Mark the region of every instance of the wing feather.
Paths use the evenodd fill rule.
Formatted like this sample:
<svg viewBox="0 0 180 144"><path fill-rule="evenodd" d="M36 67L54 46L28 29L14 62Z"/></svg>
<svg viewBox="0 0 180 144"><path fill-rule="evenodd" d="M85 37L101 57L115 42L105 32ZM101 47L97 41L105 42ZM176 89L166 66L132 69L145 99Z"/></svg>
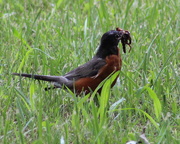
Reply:
<svg viewBox="0 0 180 144"><path fill-rule="evenodd" d="M105 59L99 58L94 57L93 59L86 63L71 71L64 75L64 77L70 80L74 80L74 81L79 79L82 78L95 76L98 72L106 63Z"/></svg>

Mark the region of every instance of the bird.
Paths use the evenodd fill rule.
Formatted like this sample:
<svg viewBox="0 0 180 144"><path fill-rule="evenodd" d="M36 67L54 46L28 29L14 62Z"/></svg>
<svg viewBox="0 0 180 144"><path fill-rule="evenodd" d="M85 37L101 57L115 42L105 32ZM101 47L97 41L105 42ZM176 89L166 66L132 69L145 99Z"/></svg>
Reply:
<svg viewBox="0 0 180 144"><path fill-rule="evenodd" d="M100 41L97 51L93 58L86 63L65 74L65 75L60 76L40 75L33 74L19 73L12 73L12 75L23 77L32 78L38 80L47 81L52 83L53 87L44 89L46 90L58 88L69 89L77 95L81 95L82 93L87 94L92 92L97 88L99 84L109 76L114 73L121 70L122 64L122 60L118 46L119 42L121 41L123 48L123 52L126 53L126 45L129 45L131 51L131 39L130 32L122 29L120 28L116 28L115 30L111 30L103 34ZM112 87L114 86L119 76L119 74L114 81L111 86ZM98 93L102 92L99 88Z"/></svg>

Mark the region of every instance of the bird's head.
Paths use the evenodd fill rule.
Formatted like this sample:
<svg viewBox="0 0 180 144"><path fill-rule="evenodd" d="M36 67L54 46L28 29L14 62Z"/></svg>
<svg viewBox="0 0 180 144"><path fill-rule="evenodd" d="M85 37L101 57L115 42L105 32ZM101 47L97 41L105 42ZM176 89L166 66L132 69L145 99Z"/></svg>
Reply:
<svg viewBox="0 0 180 144"><path fill-rule="evenodd" d="M103 34L102 38L101 39L101 46L109 48L116 47L117 47L119 42L121 41L123 48L124 53L126 53L126 47L124 46L129 45L130 47L130 51L131 49L131 39L130 32L119 28L116 28L116 30L111 30Z"/></svg>
<svg viewBox="0 0 180 144"><path fill-rule="evenodd" d="M112 46L117 46L123 35L123 32L115 30L111 30L109 31L105 33L104 33L101 39L101 45Z"/></svg>

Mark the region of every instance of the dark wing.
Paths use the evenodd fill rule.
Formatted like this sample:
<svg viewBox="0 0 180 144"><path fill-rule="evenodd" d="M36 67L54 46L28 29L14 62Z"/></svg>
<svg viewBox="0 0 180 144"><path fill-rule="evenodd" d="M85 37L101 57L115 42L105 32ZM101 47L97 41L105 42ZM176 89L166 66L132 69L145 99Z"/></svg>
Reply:
<svg viewBox="0 0 180 144"><path fill-rule="evenodd" d="M64 75L64 77L70 80L77 80L81 78L90 77L94 76L98 73L99 69L101 69L105 64L106 66L106 61L104 59L100 58L98 58L94 57L93 59L86 63L71 71Z"/></svg>

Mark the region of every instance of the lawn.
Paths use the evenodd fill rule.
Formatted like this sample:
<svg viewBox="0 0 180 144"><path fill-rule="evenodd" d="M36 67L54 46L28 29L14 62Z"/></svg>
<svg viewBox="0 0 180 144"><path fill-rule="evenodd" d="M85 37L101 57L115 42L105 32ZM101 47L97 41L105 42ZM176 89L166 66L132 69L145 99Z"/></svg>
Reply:
<svg viewBox="0 0 180 144"><path fill-rule="evenodd" d="M149 0L145 1L141 0L115 0L111 1L105 0L78 0L76 1L64 0L0 0L0 33L1 37L0 42L0 143L9 144L27 143L38 144L75 143L120 144L124 144L129 141L145 141L140 137L143 133L150 144L180 144L180 98L180 52L179 48L180 34L179 10L180 2L177 0ZM99 107L94 103L93 98L97 92L94 92L92 96L86 95L81 97L77 97L71 92L59 89L47 91L43 91L45 87L50 86L48 82L41 82L12 76L11 73L15 72L19 72L48 75L62 75L91 59L95 53L103 33L116 28L116 26L131 32L132 40L132 49L130 53L123 54L121 44L119 44L123 61L123 65L120 74L119 79L115 86L110 90L109 86L111 82L111 78L103 84L103 91L98 97L100 105Z"/></svg>

